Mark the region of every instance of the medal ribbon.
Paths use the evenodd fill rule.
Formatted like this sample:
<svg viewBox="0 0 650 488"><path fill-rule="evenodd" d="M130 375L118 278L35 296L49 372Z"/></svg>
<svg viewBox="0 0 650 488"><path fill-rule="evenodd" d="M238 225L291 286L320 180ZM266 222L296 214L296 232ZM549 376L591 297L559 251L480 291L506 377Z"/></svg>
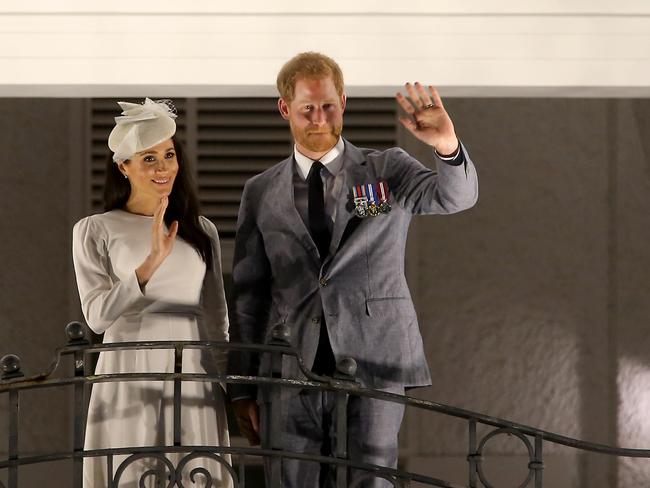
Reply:
<svg viewBox="0 0 650 488"><path fill-rule="evenodd" d="M367 188L367 193L370 205L375 205L375 193L374 189L373 184L369 183L365 185Z"/></svg>
<svg viewBox="0 0 650 488"><path fill-rule="evenodd" d="M380 202L383 203L387 201L387 196L386 198L387 190L386 186L387 186L386 182L382 181L381 180L378 184L379 190Z"/></svg>

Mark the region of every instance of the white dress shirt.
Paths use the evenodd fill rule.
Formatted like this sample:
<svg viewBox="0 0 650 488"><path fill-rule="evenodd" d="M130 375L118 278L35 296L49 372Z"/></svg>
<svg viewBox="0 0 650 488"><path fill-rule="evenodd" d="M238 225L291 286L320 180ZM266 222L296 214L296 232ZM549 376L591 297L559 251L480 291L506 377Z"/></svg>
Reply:
<svg viewBox="0 0 650 488"><path fill-rule="evenodd" d="M337 206L336 202L339 195L343 181L343 160L342 155L344 151L344 143L343 138L339 137L337 144L319 160L324 166L321 172L325 202L325 212L328 217L328 222L331 232L336 216ZM298 148L294 145L294 156L297 166L297 173L303 181L306 181L309 172L314 161L315 161L299 152ZM306 209L300 209L301 216L307 214ZM301 206L301 201L297 200L297 204Z"/></svg>

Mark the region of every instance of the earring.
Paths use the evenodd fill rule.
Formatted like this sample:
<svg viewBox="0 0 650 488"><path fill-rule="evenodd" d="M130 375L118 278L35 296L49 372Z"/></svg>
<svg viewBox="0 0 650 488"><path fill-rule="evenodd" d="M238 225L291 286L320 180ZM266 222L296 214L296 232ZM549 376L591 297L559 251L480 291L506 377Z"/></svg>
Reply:
<svg viewBox="0 0 650 488"><path fill-rule="evenodd" d="M128 177L125 173L124 175L124 178L127 179L128 179Z"/></svg>

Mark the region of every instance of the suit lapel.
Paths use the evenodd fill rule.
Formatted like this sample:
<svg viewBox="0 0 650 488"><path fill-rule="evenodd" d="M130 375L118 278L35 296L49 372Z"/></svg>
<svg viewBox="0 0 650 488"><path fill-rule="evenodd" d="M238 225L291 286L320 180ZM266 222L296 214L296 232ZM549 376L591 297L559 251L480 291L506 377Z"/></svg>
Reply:
<svg viewBox="0 0 650 488"><path fill-rule="evenodd" d="M336 218L333 226L332 235L328 260L332 259L338 248L348 226L360 220L355 215L351 189L353 185L358 185L368 182L366 159L362 152L347 141L345 141L343 172L343 182L337 198L337 207ZM294 168L295 163L293 155L282 162L282 166L272 181L274 188L270 193L273 197L273 201L269 203L272 210L278 220L286 223L316 262L317 266L321 265L320 259L317 248L295 205L293 184Z"/></svg>
<svg viewBox="0 0 650 488"><path fill-rule="evenodd" d="M361 151L347 141L345 141L344 162L342 171L344 171L343 183L337 199L337 209L336 218L334 223L330 248L330 258L334 255L340 244L347 226L353 218L358 219L355 215L354 210L355 209L351 190L352 186L365 183L368 179L366 161L365 157Z"/></svg>
<svg viewBox="0 0 650 488"><path fill-rule="evenodd" d="M293 185L294 167L295 163L292 155L282 163L283 167L278 172L272 182L274 188L269 194L273 196L273 201L269 203L272 210L278 220L286 223L306 249L314 258L320 268L320 260L316 246L311 236L295 206Z"/></svg>

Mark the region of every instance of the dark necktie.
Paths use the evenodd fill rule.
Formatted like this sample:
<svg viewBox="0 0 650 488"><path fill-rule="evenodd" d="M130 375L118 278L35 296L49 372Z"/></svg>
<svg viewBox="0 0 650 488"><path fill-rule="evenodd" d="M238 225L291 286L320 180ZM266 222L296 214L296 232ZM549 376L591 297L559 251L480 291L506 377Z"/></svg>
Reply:
<svg viewBox="0 0 650 488"><path fill-rule="evenodd" d="M328 254L331 237L325 212L323 183L321 176L321 170L325 166L319 161L314 161L307 178L308 188L308 213L310 232L315 243L318 249L322 263Z"/></svg>
<svg viewBox="0 0 650 488"><path fill-rule="evenodd" d="M325 212L323 184L320 171L325 167L320 161L314 161L307 178L308 188L308 213L310 232L319 252L321 263L325 260L328 254L331 237ZM335 370L335 361L323 313L320 320L320 330L319 339L312 369L313 372L322 375L332 375Z"/></svg>

